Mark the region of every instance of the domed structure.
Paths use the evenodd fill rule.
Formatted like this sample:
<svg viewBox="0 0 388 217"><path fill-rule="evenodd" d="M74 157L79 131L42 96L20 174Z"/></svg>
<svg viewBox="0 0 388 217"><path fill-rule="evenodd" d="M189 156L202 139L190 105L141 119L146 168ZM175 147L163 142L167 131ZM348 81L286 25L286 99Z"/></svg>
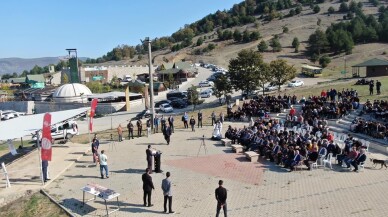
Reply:
<svg viewBox="0 0 388 217"><path fill-rule="evenodd" d="M86 86L82 84L76 83L72 83L70 84L66 84L61 86L57 88L53 94L53 98L55 102L78 102L80 103L87 102L87 96L92 94L91 90Z"/></svg>

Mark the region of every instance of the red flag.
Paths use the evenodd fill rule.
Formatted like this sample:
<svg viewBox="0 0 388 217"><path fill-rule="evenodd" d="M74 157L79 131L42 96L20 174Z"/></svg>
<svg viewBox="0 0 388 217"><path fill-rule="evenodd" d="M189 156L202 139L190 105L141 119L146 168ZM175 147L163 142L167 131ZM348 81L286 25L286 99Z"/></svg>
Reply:
<svg viewBox="0 0 388 217"><path fill-rule="evenodd" d="M92 132L93 124L93 118L95 114L95 112L97 105L98 100L97 99L93 99L91 103L90 119L89 124L89 128L90 132Z"/></svg>
<svg viewBox="0 0 388 217"><path fill-rule="evenodd" d="M51 127L51 114L47 113L44 116L43 122L42 135L41 148L41 152L42 160L46 160L51 161L52 153L52 146Z"/></svg>

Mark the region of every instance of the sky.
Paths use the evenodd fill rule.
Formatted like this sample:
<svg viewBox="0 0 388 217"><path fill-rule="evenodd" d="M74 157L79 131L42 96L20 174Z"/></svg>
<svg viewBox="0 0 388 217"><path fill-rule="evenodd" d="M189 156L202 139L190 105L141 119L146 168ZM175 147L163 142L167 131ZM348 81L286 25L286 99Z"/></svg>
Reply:
<svg viewBox="0 0 388 217"><path fill-rule="evenodd" d="M66 56L65 48L76 48L80 57L98 58L120 44L136 45L140 43L140 39L147 37L153 38L170 35L185 25L196 21L211 13L215 13L218 10L230 9L233 5L243 0L33 0L21 0L11 1L5 0L0 3L1 12L0 17L0 58L16 57L27 58Z"/></svg>

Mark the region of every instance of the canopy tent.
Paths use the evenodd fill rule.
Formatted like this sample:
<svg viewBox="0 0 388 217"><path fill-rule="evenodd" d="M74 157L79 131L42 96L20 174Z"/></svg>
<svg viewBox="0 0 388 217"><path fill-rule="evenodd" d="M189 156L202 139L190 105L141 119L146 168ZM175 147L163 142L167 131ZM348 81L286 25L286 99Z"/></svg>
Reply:
<svg viewBox="0 0 388 217"><path fill-rule="evenodd" d="M0 122L0 141L5 141L9 139L15 139L30 135L43 128L43 120L44 114L36 114L34 115L22 116L9 120ZM65 122L69 120L77 118L82 116L86 114L90 107L86 107L82 108L55 112L50 113L52 116L51 123L53 125Z"/></svg>

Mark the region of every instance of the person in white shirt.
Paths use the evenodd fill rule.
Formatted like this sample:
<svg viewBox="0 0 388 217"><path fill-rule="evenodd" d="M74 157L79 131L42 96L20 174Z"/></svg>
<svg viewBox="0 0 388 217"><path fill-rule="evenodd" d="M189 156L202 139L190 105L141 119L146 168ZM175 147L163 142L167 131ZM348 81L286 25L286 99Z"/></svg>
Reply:
<svg viewBox="0 0 388 217"><path fill-rule="evenodd" d="M103 170L105 170L106 178L109 178L108 171L108 167L107 163L108 157L104 154L104 150L102 150L100 156L99 154L100 168L101 179L105 178L104 177L103 172Z"/></svg>

